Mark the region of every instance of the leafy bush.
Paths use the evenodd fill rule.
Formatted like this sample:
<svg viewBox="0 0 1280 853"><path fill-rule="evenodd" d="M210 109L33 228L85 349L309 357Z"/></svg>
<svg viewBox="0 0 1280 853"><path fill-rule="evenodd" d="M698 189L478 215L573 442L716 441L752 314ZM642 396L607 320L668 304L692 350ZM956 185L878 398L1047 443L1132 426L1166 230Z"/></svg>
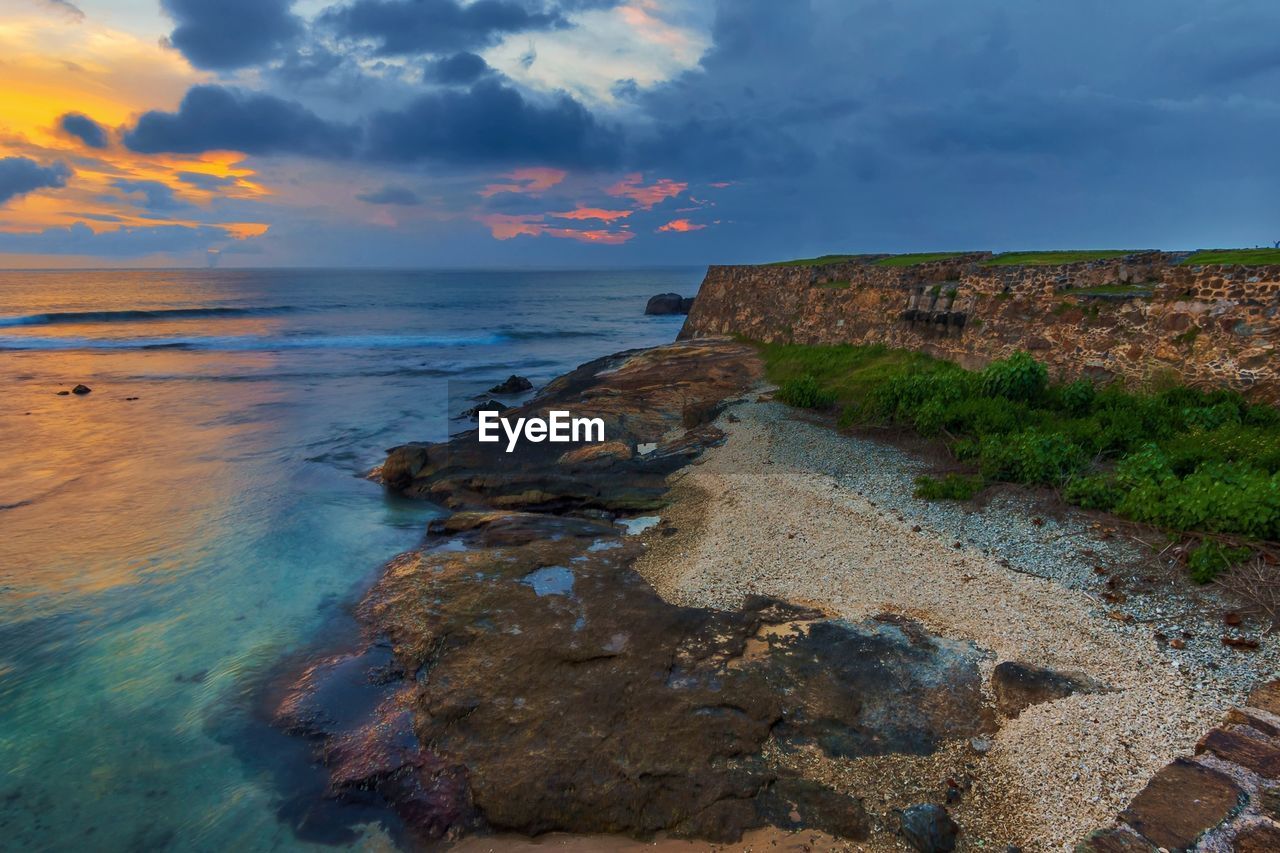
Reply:
<svg viewBox="0 0 1280 853"><path fill-rule="evenodd" d="M928 476L918 477L915 481L915 497L930 500L969 500L984 487L985 483L981 477L959 475L952 473L939 479Z"/></svg>
<svg viewBox="0 0 1280 853"><path fill-rule="evenodd" d="M1205 542L1189 553L1187 562L1191 578L1197 583L1204 584L1211 582L1221 573L1250 557L1252 553L1249 548L1233 548L1225 547L1215 542Z"/></svg>
<svg viewBox="0 0 1280 853"><path fill-rule="evenodd" d="M822 387L817 378L809 374L797 378L784 381L778 391L778 399L787 404L798 408L815 409L822 409L831 407L836 401L835 395Z"/></svg>
<svg viewBox="0 0 1280 853"><path fill-rule="evenodd" d="M1087 380L1079 379L1056 388L1058 406L1067 414L1077 417L1087 415L1091 410L1097 395L1097 390L1093 383Z"/></svg>
<svg viewBox="0 0 1280 853"><path fill-rule="evenodd" d="M1122 498L1124 493L1113 478L1101 475L1095 476L1080 477L1072 480L1066 487L1063 495L1067 501L1085 508L1107 511L1112 511Z"/></svg>
<svg viewBox="0 0 1280 853"><path fill-rule="evenodd" d="M1016 434L984 436L980 442L981 471L986 478L1041 485L1057 485L1082 468L1086 460L1083 452L1061 433L1043 433L1033 428Z"/></svg>
<svg viewBox="0 0 1280 853"><path fill-rule="evenodd" d="M1033 401L1040 397L1047 387L1048 375L1047 368L1027 353L1020 351L1005 359L993 362L981 372L982 393L992 397L1002 397L1010 400Z"/></svg>
<svg viewBox="0 0 1280 853"><path fill-rule="evenodd" d="M948 371L914 372L891 377L871 391L867 405L867 414L875 419L909 422L914 421L917 414L926 404L935 403L943 406L966 399L974 393L973 376L963 371Z"/></svg>

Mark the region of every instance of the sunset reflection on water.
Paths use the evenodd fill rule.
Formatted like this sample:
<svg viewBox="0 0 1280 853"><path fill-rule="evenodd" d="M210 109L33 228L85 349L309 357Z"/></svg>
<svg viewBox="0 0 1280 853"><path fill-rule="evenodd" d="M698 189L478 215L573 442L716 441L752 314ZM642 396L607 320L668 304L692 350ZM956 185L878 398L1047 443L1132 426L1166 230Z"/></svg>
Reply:
<svg viewBox="0 0 1280 853"><path fill-rule="evenodd" d="M308 649L348 623L347 608L384 561L418 540L434 508L389 496L362 476L394 443L445 437L450 426L446 387L481 390L516 371L540 382L603 353L672 340L680 320L642 316L651 293L694 288L698 270L631 273L377 273L312 271L78 272L0 273L0 766L0 820L6 844L23 849L298 849L314 846L294 835L295 814L278 812L305 790L265 748L252 712L262 683L287 655ZM88 395L58 395L80 383L93 389Z"/></svg>

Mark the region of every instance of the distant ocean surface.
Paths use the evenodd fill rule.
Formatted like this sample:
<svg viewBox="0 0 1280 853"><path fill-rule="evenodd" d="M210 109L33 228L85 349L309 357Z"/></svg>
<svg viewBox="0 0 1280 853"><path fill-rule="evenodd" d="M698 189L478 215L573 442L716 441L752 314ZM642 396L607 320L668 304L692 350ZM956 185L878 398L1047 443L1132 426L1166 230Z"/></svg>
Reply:
<svg viewBox="0 0 1280 853"><path fill-rule="evenodd" d="M314 775L284 759L257 719L263 681L283 660L325 641L384 561L417 542L433 509L390 496L362 477L390 446L412 440L439 440L466 425L449 419L462 400L517 372L537 385L601 354L672 341L683 318L643 316L647 297L666 290L694 294L702 269L594 272L145 271L0 272L0 810L0 847L31 850L263 850L378 846L385 842L377 826L332 832L315 811ZM93 389L89 396L58 396L79 382Z"/></svg>

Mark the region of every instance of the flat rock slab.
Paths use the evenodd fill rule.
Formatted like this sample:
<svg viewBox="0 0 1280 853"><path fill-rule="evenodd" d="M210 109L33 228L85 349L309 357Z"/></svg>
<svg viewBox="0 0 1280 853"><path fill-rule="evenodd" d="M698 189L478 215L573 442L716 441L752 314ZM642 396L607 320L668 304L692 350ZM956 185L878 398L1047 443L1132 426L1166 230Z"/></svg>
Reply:
<svg viewBox="0 0 1280 853"><path fill-rule="evenodd" d="M1158 846L1171 850L1190 850L1202 835L1228 818L1239 806L1243 792L1227 775L1187 759L1178 759L1159 771L1119 817L1146 839Z"/></svg>
<svg viewBox="0 0 1280 853"><path fill-rule="evenodd" d="M1273 714L1280 715L1280 681L1274 681L1259 685L1252 690L1247 701L1247 705L1267 711Z"/></svg>
<svg viewBox="0 0 1280 853"><path fill-rule="evenodd" d="M1280 745L1274 740L1254 736L1241 729L1219 729L1213 730L1204 737L1197 746L1197 752L1210 752L1222 759L1239 765L1252 771L1265 779L1280 779Z"/></svg>

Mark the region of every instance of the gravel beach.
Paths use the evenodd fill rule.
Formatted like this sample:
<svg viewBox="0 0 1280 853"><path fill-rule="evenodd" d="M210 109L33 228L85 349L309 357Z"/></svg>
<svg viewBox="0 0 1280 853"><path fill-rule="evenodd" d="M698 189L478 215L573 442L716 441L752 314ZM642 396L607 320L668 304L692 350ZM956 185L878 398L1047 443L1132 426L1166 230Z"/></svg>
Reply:
<svg viewBox="0 0 1280 853"><path fill-rule="evenodd" d="M1106 689L1028 707L985 742L952 744L929 756L840 760L809 752L775 754L774 759L863 797L877 830L871 841L848 849L907 850L895 835L898 810L923 801L946 802L963 831L959 849L1068 850L1094 828L1107 826L1152 774L1175 756L1190 754L1199 737L1260 678L1280 668L1280 642L1267 636L1256 652L1224 647L1224 628L1223 605L1212 589L1197 589L1137 544L1074 512L1048 517L1025 493L999 493L981 507L914 499L913 479L928 468L926 461L890 444L842 434L776 403L743 400L718 419L727 441L672 477L673 499L660 524L643 534L648 550L637 567L664 597L681 604L737 607L746 593L767 594L813 605L851 621L889 612L918 620L940 636L971 641L987 653L986 676L999 663L1013 660L1087 676Z"/></svg>

